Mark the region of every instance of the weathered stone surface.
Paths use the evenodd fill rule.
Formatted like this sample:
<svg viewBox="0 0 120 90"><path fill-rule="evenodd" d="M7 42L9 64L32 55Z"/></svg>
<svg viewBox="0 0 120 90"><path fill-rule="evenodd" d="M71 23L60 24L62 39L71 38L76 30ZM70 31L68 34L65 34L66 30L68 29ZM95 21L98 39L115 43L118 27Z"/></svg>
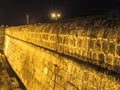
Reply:
<svg viewBox="0 0 120 90"><path fill-rule="evenodd" d="M105 60L104 61L104 57L105 59L104 54L99 54L99 63L102 64L103 64Z"/></svg>
<svg viewBox="0 0 120 90"><path fill-rule="evenodd" d="M107 54L109 49L107 48L109 48L109 44L108 41L103 41L102 44L102 51L106 54Z"/></svg>
<svg viewBox="0 0 120 90"><path fill-rule="evenodd" d="M6 61L4 61L3 57L4 59L4 55L0 53L0 90L24 90L22 89L26 90L26 89L21 87L20 82L19 84L18 80L10 69L10 68Z"/></svg>
<svg viewBox="0 0 120 90"><path fill-rule="evenodd" d="M0 50L3 50L4 40L4 35L5 29L0 27Z"/></svg>
<svg viewBox="0 0 120 90"><path fill-rule="evenodd" d="M94 89L96 90L105 88L111 90L116 90L120 88L120 86L119 81L116 80L114 76L110 76L104 73L97 71L92 68L89 67L89 66L76 63L70 59L67 58L62 56L62 55L49 51L46 50L24 42L6 36L6 38L9 38L9 47L7 52L6 53L9 59L9 61L13 67L16 72L24 83L28 90L37 90L53 89L57 90L58 89L62 90L67 89L75 90L82 89ZM100 63L104 63L104 55L102 54L99 55ZM109 80L109 77L111 77L111 80ZM114 87L112 87L108 84L110 84Z"/></svg>
<svg viewBox="0 0 120 90"><path fill-rule="evenodd" d="M101 51L101 41L99 40L98 39L95 43L95 50L97 51Z"/></svg>
<svg viewBox="0 0 120 90"><path fill-rule="evenodd" d="M109 46L109 51L111 54L115 54L115 43L110 43Z"/></svg>
<svg viewBox="0 0 120 90"><path fill-rule="evenodd" d="M117 49L117 55L119 55L120 57L120 46L118 46Z"/></svg>
<svg viewBox="0 0 120 90"><path fill-rule="evenodd" d="M82 90L90 90L88 89L95 90L119 90L120 88L120 82L115 77L104 72L104 73L100 71L101 69L96 70L97 67L103 68L107 69L111 71L111 70L120 74L119 70L116 68L120 67L120 64L115 64L115 59L117 63L119 61L114 58L120 58L120 51L119 38L120 26L119 28L120 23L118 23L117 19L112 17L107 18L107 16L96 16L92 17L85 17L81 18L73 19L69 21L53 23L47 23L35 25L30 25L14 27L9 27L5 29L5 33L4 52L13 68L19 76L24 83L28 90L47 90L50 88L51 90L55 89L56 90L72 89L75 90L79 89ZM96 67L92 68L91 69L89 65L81 65L83 64L79 61L85 62L89 62L90 65L96 66ZM73 58L68 58L68 57L72 57Z"/></svg>

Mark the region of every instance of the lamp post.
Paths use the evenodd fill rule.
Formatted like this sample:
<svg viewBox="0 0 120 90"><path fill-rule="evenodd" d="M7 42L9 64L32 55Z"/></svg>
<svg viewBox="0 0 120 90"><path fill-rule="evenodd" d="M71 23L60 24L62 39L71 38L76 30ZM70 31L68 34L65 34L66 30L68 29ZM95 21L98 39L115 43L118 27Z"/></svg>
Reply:
<svg viewBox="0 0 120 90"><path fill-rule="evenodd" d="M28 25L29 23L29 16L30 15L26 14L26 21Z"/></svg>

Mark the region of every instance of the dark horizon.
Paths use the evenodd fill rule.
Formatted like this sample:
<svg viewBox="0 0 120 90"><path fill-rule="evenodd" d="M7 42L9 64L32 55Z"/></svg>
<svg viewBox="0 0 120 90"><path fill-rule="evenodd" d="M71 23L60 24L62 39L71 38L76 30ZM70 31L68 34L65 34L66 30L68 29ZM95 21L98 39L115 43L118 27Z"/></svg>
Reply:
<svg viewBox="0 0 120 90"><path fill-rule="evenodd" d="M0 17L0 25L4 24L5 25L21 25L26 24L26 14L28 14L30 18L30 23L35 23L46 22L50 20L50 12L54 11L58 11L58 12L62 13L62 19L72 18L73 17L77 17L81 15L84 15L104 13L119 12L120 10L120 0L99 0L101 1L95 0L62 0L58 1L54 0L43 0L45 1L36 0L30 1L26 0L22 1L12 0L1 0L0 7L1 14Z"/></svg>

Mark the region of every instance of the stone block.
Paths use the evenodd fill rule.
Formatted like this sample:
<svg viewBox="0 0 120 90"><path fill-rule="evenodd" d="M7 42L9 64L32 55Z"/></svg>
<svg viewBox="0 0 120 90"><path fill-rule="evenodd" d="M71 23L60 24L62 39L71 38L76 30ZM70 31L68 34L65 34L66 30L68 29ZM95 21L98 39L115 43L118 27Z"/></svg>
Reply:
<svg viewBox="0 0 120 90"><path fill-rule="evenodd" d="M114 43L110 43L109 46L109 51L111 54L115 54L115 44Z"/></svg>
<svg viewBox="0 0 120 90"><path fill-rule="evenodd" d="M88 50L90 51L87 52L88 58L91 62L92 58L92 51Z"/></svg>
<svg viewBox="0 0 120 90"><path fill-rule="evenodd" d="M97 36L98 33L97 30L91 30L90 37L93 38L97 38L98 34Z"/></svg>
<svg viewBox="0 0 120 90"><path fill-rule="evenodd" d="M100 66L102 63L103 65L105 61L105 57L104 54L99 54L98 57L99 62Z"/></svg>
<svg viewBox="0 0 120 90"><path fill-rule="evenodd" d="M106 57L106 61L105 62L110 65L112 66L113 64L113 56L109 55Z"/></svg>
<svg viewBox="0 0 120 90"><path fill-rule="evenodd" d="M87 59L88 55L87 57L87 50L82 50L82 57L84 57L84 60Z"/></svg>
<svg viewBox="0 0 120 90"><path fill-rule="evenodd" d="M117 38L116 37L117 43L120 43L120 31L118 31Z"/></svg>
<svg viewBox="0 0 120 90"><path fill-rule="evenodd" d="M92 62L97 62L98 61L98 57L97 53L93 53L92 56Z"/></svg>
<svg viewBox="0 0 120 90"><path fill-rule="evenodd" d="M117 46L117 55L120 56L120 46Z"/></svg>
<svg viewBox="0 0 120 90"><path fill-rule="evenodd" d="M100 51L101 51L101 45L102 47L101 42L101 40L97 40L95 43L95 50Z"/></svg>
<svg viewBox="0 0 120 90"><path fill-rule="evenodd" d="M120 58L119 57L115 57L113 62L114 70L120 73Z"/></svg>
<svg viewBox="0 0 120 90"><path fill-rule="evenodd" d="M82 46L82 39L78 39L78 41L77 46L80 47Z"/></svg>
<svg viewBox="0 0 120 90"><path fill-rule="evenodd" d="M109 44L108 41L103 41L102 44L102 50L106 55L108 52L108 50L109 46L108 48Z"/></svg>
<svg viewBox="0 0 120 90"><path fill-rule="evenodd" d="M102 37L105 38L109 37L109 30L105 30Z"/></svg>
<svg viewBox="0 0 120 90"><path fill-rule="evenodd" d="M95 45L94 44L95 41L91 39L90 39L88 44L88 48L94 49Z"/></svg>
<svg viewBox="0 0 120 90"><path fill-rule="evenodd" d="M86 49L87 51L88 47L88 40L87 39L83 39L82 42L82 48Z"/></svg>

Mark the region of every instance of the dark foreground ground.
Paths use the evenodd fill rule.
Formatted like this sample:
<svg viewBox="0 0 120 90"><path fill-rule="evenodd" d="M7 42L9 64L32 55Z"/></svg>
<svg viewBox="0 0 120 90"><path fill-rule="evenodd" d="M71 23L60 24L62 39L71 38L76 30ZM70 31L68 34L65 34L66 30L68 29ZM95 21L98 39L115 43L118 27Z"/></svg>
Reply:
<svg viewBox="0 0 120 90"><path fill-rule="evenodd" d="M25 88L15 73L12 69L7 62L7 61L4 56L4 55L0 53L0 90L27 90Z"/></svg>

